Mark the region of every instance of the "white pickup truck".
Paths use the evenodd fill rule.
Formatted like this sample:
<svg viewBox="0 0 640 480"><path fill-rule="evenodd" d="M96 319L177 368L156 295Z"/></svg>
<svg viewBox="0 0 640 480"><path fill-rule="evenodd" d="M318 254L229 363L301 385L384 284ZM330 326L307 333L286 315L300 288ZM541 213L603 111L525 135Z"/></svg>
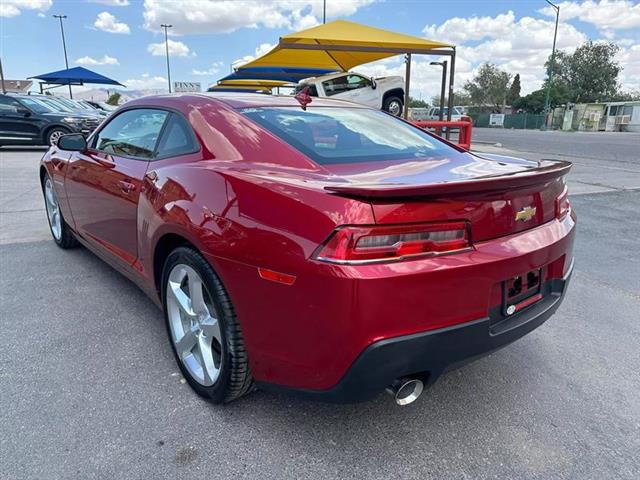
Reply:
<svg viewBox="0 0 640 480"><path fill-rule="evenodd" d="M404 79L399 76L372 78L353 72L342 72L309 78L301 81L296 88L296 94L308 86L310 96L329 97L347 100L384 110L394 115L398 116L402 114L404 101Z"/></svg>

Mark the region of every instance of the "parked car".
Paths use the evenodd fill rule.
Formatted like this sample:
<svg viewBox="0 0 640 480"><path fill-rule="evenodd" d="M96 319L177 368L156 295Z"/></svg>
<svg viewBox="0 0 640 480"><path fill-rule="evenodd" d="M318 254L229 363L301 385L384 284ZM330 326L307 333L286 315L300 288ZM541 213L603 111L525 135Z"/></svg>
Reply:
<svg viewBox="0 0 640 480"><path fill-rule="evenodd" d="M404 81L402 77L395 76L372 78L356 73L346 73L342 72L306 79L299 83L295 90L296 94L308 86L310 96L329 97L337 99L353 101L360 104L384 110L398 116L402 114L404 102Z"/></svg>
<svg viewBox="0 0 640 480"><path fill-rule="evenodd" d="M367 400L388 388L400 404L408 404L447 370L509 344L544 323L561 304L572 270L576 218L568 202L565 178L572 164L564 161L531 161L501 156L473 154L451 146L435 136L380 111L346 102L317 98L303 108L301 98L244 94L152 95L132 101L109 118L87 139L77 134L66 135L43 157L39 174L53 240L64 249L83 244L136 283L162 308L170 342L183 376L197 393L214 402L230 402L258 386L336 402Z"/></svg>
<svg viewBox="0 0 640 480"><path fill-rule="evenodd" d="M433 107L429 109L427 116L427 120L431 121L440 119L440 107ZM461 110L458 109L458 107L453 107L451 117L451 121L460 121L464 115ZM446 121L448 120L448 112L449 110L447 106L443 110L443 120Z"/></svg>
<svg viewBox="0 0 640 480"><path fill-rule="evenodd" d="M108 112L100 109L97 109L90 105L85 104L81 101L74 100L61 96L49 96L55 101L66 106L70 110L74 112L94 115L99 116L103 118L108 116Z"/></svg>
<svg viewBox="0 0 640 480"><path fill-rule="evenodd" d="M57 110L51 105L34 96L26 95L0 95L0 146L7 145L54 145L62 135L72 133L80 133L88 136L100 123L100 119L95 116Z"/></svg>
<svg viewBox="0 0 640 480"><path fill-rule="evenodd" d="M117 106L112 105L108 104L105 102L99 102L91 100L85 100L84 102L98 109L100 109L109 113L116 110Z"/></svg>

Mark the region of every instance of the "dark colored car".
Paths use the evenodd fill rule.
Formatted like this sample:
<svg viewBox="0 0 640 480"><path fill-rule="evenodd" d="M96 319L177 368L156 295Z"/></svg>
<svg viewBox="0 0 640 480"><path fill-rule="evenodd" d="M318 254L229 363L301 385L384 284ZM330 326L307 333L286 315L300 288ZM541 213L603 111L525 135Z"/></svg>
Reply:
<svg viewBox="0 0 640 480"><path fill-rule="evenodd" d="M34 96L26 95L0 95L0 145L54 145L63 134L78 133L89 135L100 123L102 118L97 116L58 110L51 104Z"/></svg>
<svg viewBox="0 0 640 480"><path fill-rule="evenodd" d="M168 333L178 363L187 381L199 394L215 402L232 401L258 385L331 401L362 401L388 388L402 405L412 401L444 372L509 344L544 323L560 307L572 270L576 219L567 198L568 161L535 161L469 153L389 114L350 103L316 98L304 109L293 96L183 94L138 98L116 112L86 140L80 135L65 136L43 158L40 174L53 239L63 249L81 243L136 283L163 309Z"/></svg>

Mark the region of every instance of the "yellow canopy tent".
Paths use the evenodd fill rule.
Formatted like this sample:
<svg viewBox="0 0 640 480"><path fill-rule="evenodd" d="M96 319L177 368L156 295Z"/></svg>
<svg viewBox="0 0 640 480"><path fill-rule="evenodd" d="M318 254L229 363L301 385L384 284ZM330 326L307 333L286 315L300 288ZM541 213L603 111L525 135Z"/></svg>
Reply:
<svg viewBox="0 0 640 480"><path fill-rule="evenodd" d="M298 67L346 71L356 66L401 54L406 54L405 96L408 100L411 54L443 55L451 57L450 69L449 92L450 104L449 115L452 109L453 93L453 78L455 66L455 47L449 44L393 32L343 20L338 20L281 37L277 46L266 54L242 66L238 71L248 68L263 67ZM405 101L405 117L408 111L408 101Z"/></svg>

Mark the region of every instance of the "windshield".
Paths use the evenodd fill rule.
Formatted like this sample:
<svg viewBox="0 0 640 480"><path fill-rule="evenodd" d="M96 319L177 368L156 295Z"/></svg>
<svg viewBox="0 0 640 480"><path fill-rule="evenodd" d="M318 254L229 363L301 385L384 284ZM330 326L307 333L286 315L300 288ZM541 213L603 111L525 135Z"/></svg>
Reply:
<svg viewBox="0 0 640 480"><path fill-rule="evenodd" d="M69 113L67 112L72 112L72 110L62 103L58 101L54 98L44 97L40 97L40 101L46 104L50 107L54 109L55 111Z"/></svg>
<svg viewBox="0 0 640 480"><path fill-rule="evenodd" d="M80 104L72 100L62 97L57 97L56 96L55 101L64 105L69 109L72 111L82 110L86 110L86 108Z"/></svg>
<svg viewBox="0 0 640 480"><path fill-rule="evenodd" d="M242 113L269 131L305 154L319 164L347 163L415 159L422 160L449 154L454 150L425 132L381 111L367 109L353 108L318 107L304 111L298 107L282 108L267 108L241 108Z"/></svg>
<svg viewBox="0 0 640 480"><path fill-rule="evenodd" d="M48 113L55 112L55 110L49 106L35 99L22 97L17 100L19 101L33 111L40 114L43 113Z"/></svg>

